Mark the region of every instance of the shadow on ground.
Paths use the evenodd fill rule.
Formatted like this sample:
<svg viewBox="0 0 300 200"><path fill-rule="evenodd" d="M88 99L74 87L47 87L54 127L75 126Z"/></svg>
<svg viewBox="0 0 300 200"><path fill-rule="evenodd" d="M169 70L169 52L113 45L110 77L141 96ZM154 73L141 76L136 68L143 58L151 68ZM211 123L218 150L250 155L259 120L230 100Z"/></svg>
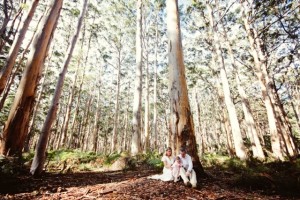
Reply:
<svg viewBox="0 0 300 200"><path fill-rule="evenodd" d="M40 190L49 190L53 192L71 187L78 187L91 186L97 184L103 184L115 182L121 182L129 179L140 178L148 175L155 172L147 169L147 171L143 170L144 171L126 171L104 172L84 172L65 174L46 173L39 178L35 178L29 174L24 174L17 177L10 177L8 176L0 178L0 194L13 194L37 191Z"/></svg>

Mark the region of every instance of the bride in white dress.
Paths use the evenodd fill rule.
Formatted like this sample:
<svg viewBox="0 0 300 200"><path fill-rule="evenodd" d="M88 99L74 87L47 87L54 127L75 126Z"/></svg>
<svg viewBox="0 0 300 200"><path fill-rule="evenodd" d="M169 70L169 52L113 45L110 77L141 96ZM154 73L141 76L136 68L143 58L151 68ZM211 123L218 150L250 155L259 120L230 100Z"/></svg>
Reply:
<svg viewBox="0 0 300 200"><path fill-rule="evenodd" d="M174 157L172 155L172 149L169 147L168 147L165 154L161 159L164 164L163 173L164 174L159 174L148 177L148 178L153 179L165 181L170 181L174 180L174 178L172 174L172 168L171 166L174 162Z"/></svg>

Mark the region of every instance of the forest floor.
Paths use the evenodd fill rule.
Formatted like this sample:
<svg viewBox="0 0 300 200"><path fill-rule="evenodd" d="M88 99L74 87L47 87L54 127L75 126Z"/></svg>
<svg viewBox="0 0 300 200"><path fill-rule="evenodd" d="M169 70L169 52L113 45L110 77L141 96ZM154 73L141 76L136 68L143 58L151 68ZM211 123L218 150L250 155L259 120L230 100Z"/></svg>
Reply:
<svg viewBox="0 0 300 200"><path fill-rule="evenodd" d="M272 179L265 175L261 175L262 178L256 184L263 187L246 187L245 184L237 185L233 182L234 173L228 171L212 169L204 169L209 176L200 180L197 188L191 188L184 185L182 181L176 183L172 182L164 182L157 180L147 179L147 176L158 173L158 171L144 166L141 166L132 170L125 170L105 172L92 172L88 171L84 172L58 173L45 173L40 178L35 178L29 175L28 171L14 176L0 177L0 199L80 199L118 199L122 200L141 199L188 199L186 200L201 199L209 200L238 199L266 199L270 200L277 199L300 199L300 191L281 191L272 184Z"/></svg>
<svg viewBox="0 0 300 200"><path fill-rule="evenodd" d="M124 200L141 199L139 200L153 199L158 200L167 199L176 200L174 199L187 200L199 199L210 200L236 200L240 199L251 200L255 199L278 200L288 199L291 200L300 199L300 159L283 162L261 162L253 161L244 163L237 159L213 155L202 156L202 160L206 176L198 180L198 184L196 188L192 188L184 185L182 181L175 183L149 179L147 177L154 174L158 174L162 172L161 155L153 153L143 154L133 157L128 156L125 154L112 154L107 156L99 155L89 152L82 152L74 150L60 150L47 153L47 161L45 164L46 171L39 177L34 177L28 172L32 161L33 153L28 154L24 154L22 158L6 157L0 157L0 200L13 199L59 199L63 200L76 199L117 199Z"/></svg>

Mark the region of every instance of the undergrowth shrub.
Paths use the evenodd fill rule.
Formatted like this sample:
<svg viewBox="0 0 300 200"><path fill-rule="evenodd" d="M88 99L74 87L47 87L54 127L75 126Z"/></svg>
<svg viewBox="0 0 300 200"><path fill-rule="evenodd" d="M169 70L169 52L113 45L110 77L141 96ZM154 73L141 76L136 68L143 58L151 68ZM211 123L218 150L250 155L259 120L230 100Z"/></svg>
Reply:
<svg viewBox="0 0 300 200"><path fill-rule="evenodd" d="M110 154L106 156L105 157L104 164L106 165L110 165L119 158L121 157L121 154L119 153L113 153L111 154Z"/></svg>
<svg viewBox="0 0 300 200"><path fill-rule="evenodd" d="M163 167L163 162L161 160L161 153L160 155L158 151L149 151L145 154L146 156L146 163L152 167L159 169L162 169Z"/></svg>

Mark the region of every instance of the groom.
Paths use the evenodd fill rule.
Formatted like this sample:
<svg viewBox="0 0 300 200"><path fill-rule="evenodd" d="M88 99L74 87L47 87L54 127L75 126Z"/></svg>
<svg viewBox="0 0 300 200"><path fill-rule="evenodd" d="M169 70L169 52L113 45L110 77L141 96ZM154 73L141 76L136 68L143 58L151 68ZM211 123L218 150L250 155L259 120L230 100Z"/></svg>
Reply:
<svg viewBox="0 0 300 200"><path fill-rule="evenodd" d="M183 180L185 185L192 185L192 187L196 187L197 183L195 170L194 172L193 167L193 165L192 161L191 156L186 153L186 149L185 147L181 147L179 157L181 158L182 164L183 167L180 168L180 172L179 174Z"/></svg>

